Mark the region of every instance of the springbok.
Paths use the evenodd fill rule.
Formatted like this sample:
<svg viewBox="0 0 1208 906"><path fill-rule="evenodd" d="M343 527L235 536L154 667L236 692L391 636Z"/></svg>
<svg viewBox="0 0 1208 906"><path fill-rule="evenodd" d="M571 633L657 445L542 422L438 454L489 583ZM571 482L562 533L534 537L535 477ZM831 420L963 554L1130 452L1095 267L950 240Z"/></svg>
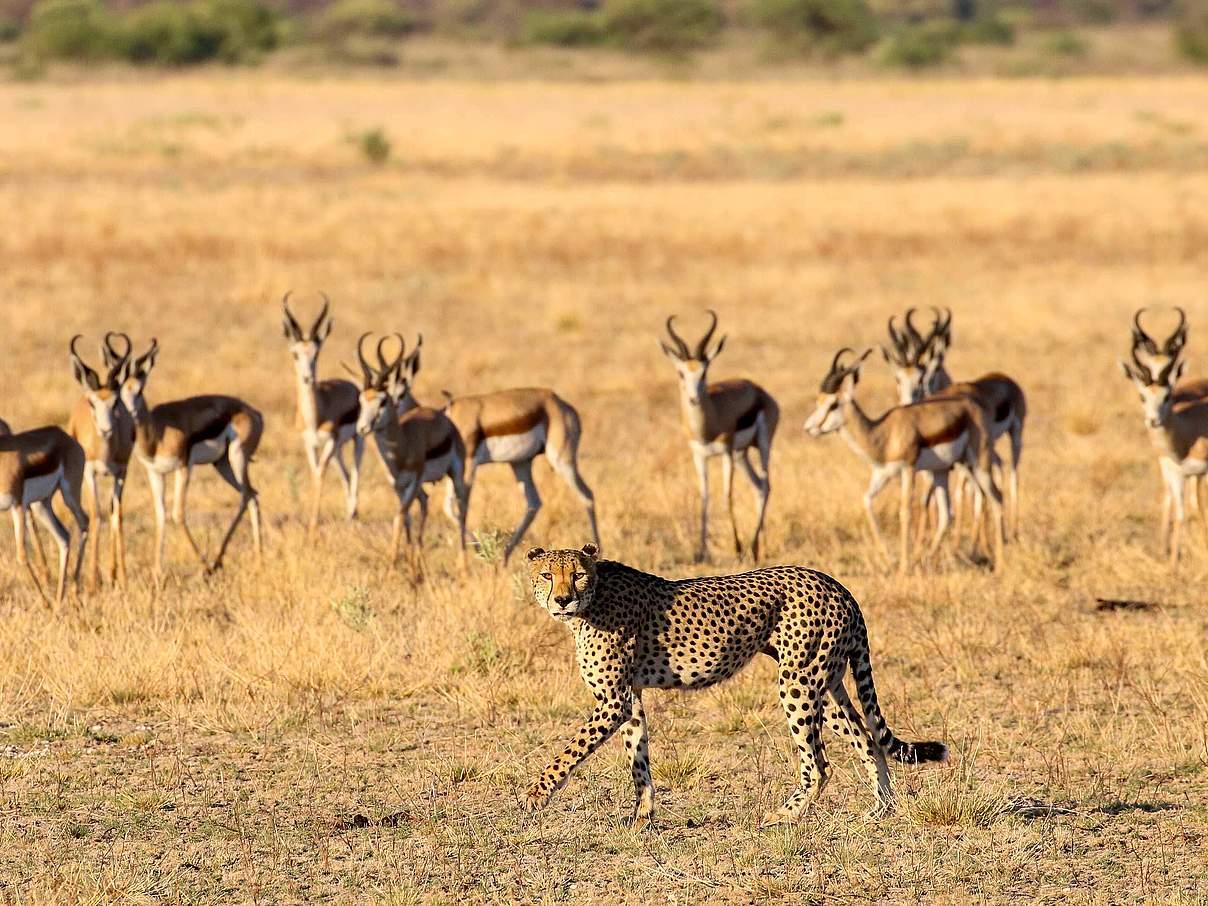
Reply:
<svg viewBox="0 0 1208 906"><path fill-rule="evenodd" d="M1145 331L1141 324L1141 317L1148 309L1142 308L1134 313L1132 335L1132 360L1151 383L1156 383L1163 370L1180 358L1187 339L1188 329L1185 313L1182 308L1175 307L1179 321L1172 333L1162 342L1157 341ZM1188 406L1195 406L1208 399L1208 379L1204 378L1177 379L1171 394L1171 405L1176 411ZM1201 494L1205 476L1187 475L1186 488L1189 508L1203 518L1204 512ZM1166 522L1170 523L1168 512Z"/></svg>
<svg viewBox="0 0 1208 906"><path fill-rule="evenodd" d="M1164 552L1168 549L1169 564L1174 567L1179 559L1183 524L1186 517L1184 501L1187 478L1197 479L1208 473L1208 399L1175 401L1175 388L1184 368L1184 361L1175 358L1153 376L1147 364L1135 357L1133 363L1120 362L1121 368L1137 389L1152 444L1158 452L1159 464L1165 487L1160 538ZM1196 503L1208 543L1208 516L1205 512L1203 497L1198 497Z"/></svg>
<svg viewBox="0 0 1208 906"><path fill-rule="evenodd" d="M542 501L532 475L532 462L544 453L553 468L585 508L595 544L600 545L593 493L579 472L578 451L581 435L581 421L576 409L548 388L516 388L493 392L449 398L442 410L456 428L465 445L468 467L465 479L467 503L475 482L478 467L492 463L509 464L526 500L526 511L505 545L503 560L505 565L541 509ZM415 348L400 367L407 374L409 387L418 371L421 337ZM449 483L444 504L445 513L453 519L457 488ZM400 412L419 405L408 390L399 401Z"/></svg>
<svg viewBox="0 0 1208 906"><path fill-rule="evenodd" d="M108 476L112 481L110 500L110 544L107 580L125 589L127 582L122 501L128 466L134 443L134 422L120 398L120 389L132 350L128 335L107 332L101 345L101 354L107 371L103 381L96 371L86 364L76 350L79 335L72 338L69 348L74 377L84 391L70 414L67 431L84 449L86 460L84 480L91 494L90 517L93 529L89 547L89 584L94 589L100 584L100 499L99 476ZM124 351L119 353L111 341L116 337L124 342Z"/></svg>
<svg viewBox="0 0 1208 906"><path fill-rule="evenodd" d="M356 347L363 378L356 429L363 438L372 435L399 501L387 557L390 568L396 564L401 531L406 526L412 574L418 571L422 557L423 534L427 515L427 501L421 485L449 478L457 498L460 544L463 567L465 563L468 490L464 477L466 450L461 437L452 421L441 411L417 405L399 414L400 401L409 396L410 379L401 373L406 347L399 336L400 352L393 362L387 364L381 352L385 337L378 344L379 367L375 369L365 360L363 348L368 333L361 336ZM420 505L420 518L416 533L411 533L409 509L418 498Z"/></svg>
<svg viewBox="0 0 1208 906"><path fill-rule="evenodd" d="M156 519L154 573L157 580L162 576L166 518L165 481L168 474L176 476L172 520L179 525L207 575L221 568L227 547L245 511L250 510L254 548L257 562L263 561L259 503L249 475L249 466L261 439L264 423L261 413L240 399L221 395L201 395L148 407L144 395L146 383L158 357L158 341L153 338L147 351L130 365L121 387L121 400L133 417L135 432L135 455L145 467L152 494ZM186 496L194 465L212 464L220 476L240 494L240 504L225 533L216 557L210 564L193 537L186 522Z"/></svg>
<svg viewBox="0 0 1208 906"><path fill-rule="evenodd" d="M1003 562L1002 498L992 476L988 427L981 407L965 395L928 399L916 404L893 407L878 419L869 418L853 397L862 363L872 351L870 347L850 365L843 364L842 357L855 351L845 347L837 352L821 385L815 408L804 424L805 431L814 439L837 430L856 454L873 467L870 483L864 498L865 509L876 543L887 560L892 559L879 528L872 503L893 476L901 476L899 572L906 572L912 564L910 549L910 516L913 500L913 472L929 472L939 507L939 526L926 555L935 553L949 525L948 472L958 463L964 463L983 492L991 499L995 518L994 569L999 571Z"/></svg>
<svg viewBox="0 0 1208 906"><path fill-rule="evenodd" d="M16 542L17 562L25 567L37 591L48 606L60 603L64 595L70 551L70 533L53 511L52 500L57 491L73 516L79 530L76 561L72 575L73 589L78 592L80 572L89 530L89 520L81 504L81 493L85 468L85 454L83 448L61 428L50 426L14 434L8 432L5 424L5 433L0 434L0 510L11 510ZM26 509L34 512L54 537L59 549L59 572L56 593L53 603L42 586L26 555Z"/></svg>
<svg viewBox="0 0 1208 906"><path fill-rule="evenodd" d="M358 411L358 389L352 382L341 379L317 380L317 361L323 344L331 334L333 319L329 316L330 300L322 293L323 307L308 331L303 329L288 307L289 292L283 297L283 329L294 362L297 394L296 424L301 430L303 445L312 477L312 503L307 532L312 536L317 528L323 480L328 465L334 456L345 488L347 518L352 521L357 515L360 467L364 449L364 438L355 430ZM345 464L342 450L350 441L353 445L351 468Z"/></svg>
<svg viewBox="0 0 1208 906"><path fill-rule="evenodd" d="M900 365L883 346L883 351L893 370L900 403L904 405L935 397L969 396L982 408L990 435L991 463L1002 468L1007 486L1007 531L1010 538L1018 537L1020 519L1019 508L1018 469L1023 449L1023 435L1027 414L1026 397L1020 385L1003 372L991 372L971 381L954 382L945 367L945 357L951 342L952 313L948 309L942 314L936 308L930 332L923 338L910 322L911 309L906 316L910 355L902 356L908 364ZM974 490L974 520L975 540L981 527L982 501L977 484L972 482ZM1009 436L1009 455L1005 464L994 450L997 440L1005 434ZM962 486L964 476L959 476L954 502L959 522L963 497ZM897 352L899 334L895 333L891 318L890 338Z"/></svg>
<svg viewBox="0 0 1208 906"><path fill-rule="evenodd" d="M716 456L722 456L723 481L736 555L741 556L743 551L733 510L733 474L735 463L741 466L755 490L758 500L757 522L750 546L753 561L759 562L760 540L770 493L770 452L779 418L779 408L774 398L760 386L746 379L733 379L711 383L707 382L708 368L725 346L724 335L710 351L709 346L718 322L716 313L710 309L711 324L692 351L673 328L674 315L667 318L666 329L671 346L660 340L662 351L674 363L680 383L682 414L701 494L700 538L696 558L701 562L708 558L708 460ZM752 448L759 452L760 470L750 462L749 453Z"/></svg>

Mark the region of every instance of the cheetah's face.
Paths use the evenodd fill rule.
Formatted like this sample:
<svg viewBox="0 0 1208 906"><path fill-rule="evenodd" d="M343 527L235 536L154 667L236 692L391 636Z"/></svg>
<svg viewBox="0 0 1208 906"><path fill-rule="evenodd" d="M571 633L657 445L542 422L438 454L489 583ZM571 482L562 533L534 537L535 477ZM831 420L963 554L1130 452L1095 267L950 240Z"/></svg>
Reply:
<svg viewBox="0 0 1208 906"><path fill-rule="evenodd" d="M526 555L529 565L529 577L536 601L557 619L564 620L583 614L593 601L598 550L595 544L588 543L578 550L564 550L546 551L540 548L532 548Z"/></svg>

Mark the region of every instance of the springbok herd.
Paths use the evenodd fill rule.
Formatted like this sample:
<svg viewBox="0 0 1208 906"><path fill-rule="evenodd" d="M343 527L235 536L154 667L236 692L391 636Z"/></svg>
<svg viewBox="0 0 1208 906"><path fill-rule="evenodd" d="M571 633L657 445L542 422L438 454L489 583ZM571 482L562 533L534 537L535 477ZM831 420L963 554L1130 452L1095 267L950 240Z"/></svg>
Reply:
<svg viewBox="0 0 1208 906"><path fill-rule="evenodd" d="M79 528L72 589L76 589L87 546L91 586L100 584L99 537L88 546L89 524L98 519L101 475L111 478L108 581L126 588L122 495L132 454L145 467L156 514L155 577L163 575L167 477L174 476L173 517L207 572L218 569L244 513L249 511L255 554L261 556L260 511L249 470L265 427L262 413L238 398L204 394L149 407L143 393L160 351L154 338L138 357L127 334L108 332L101 343L102 372L86 364L73 337L68 347L74 378L83 390L65 429L53 425L15 433L0 420L0 508L12 511L18 561L47 605L52 601L27 556L27 510L36 515L58 544L59 566L55 603L63 599L72 537L51 506L57 492ZM399 501L387 558L394 565L405 532L411 569L419 570L428 500L424 485L448 479L444 510L457 523L463 562L466 548L466 513L478 465L507 462L524 492L526 509L503 551L506 562L542 507L531 464L542 452L582 503L598 546L594 496L579 471L580 418L575 408L548 388L522 388L451 398L440 408L421 405L410 391L420 366L421 336L409 353L400 334L381 337L366 358L366 333L356 343L360 382L317 378L318 357L333 328L328 298L309 329L300 325L284 297L283 330L294 362L298 419L312 480L309 532L316 529L324 474L334 458L345 489L346 516L356 518L364 444L371 435ZM896 567L903 572L937 551L955 517L954 536L961 539L962 500L971 498L973 544L992 543L995 569L1003 563L1003 541L1018 534L1019 465L1028 406L1019 383L997 371L971 381L953 381L944 364L952 339L952 313L936 311L929 328L917 329L912 308L899 325L891 316L882 352L896 379L900 404L872 418L854 398L862 367L873 350L839 349L822 378L816 404L803 426L811 438L838 431L872 471L863 503L875 541L886 559L892 559L873 510L874 499L895 476L900 480L900 546ZM709 368L725 346L726 337L714 340L718 317L710 311L711 324L694 346L682 339L669 316L662 348L679 376L682 414L701 493L698 561L708 558L708 461L718 455L736 555L745 550L734 519L732 485L737 464L758 495L758 516L748 551L757 562L770 490L770 456L780 414L776 400L758 384L742 378L708 382ZM1208 379L1182 380L1187 323L1182 309L1174 332L1160 343L1142 328L1143 308L1133 318L1130 360L1120 364L1138 392L1166 488L1161 543L1173 566L1179 558L1187 487L1193 508L1205 516L1196 480L1208 471ZM239 493L239 504L212 562L208 562L186 524L186 497L193 466L208 463ZM931 536L923 554L912 552L911 537ZM995 450L1002 436L1009 438L1005 460ZM81 505L84 484L90 489L90 512ZM922 494L914 493L915 472L920 474ZM412 504L420 506L413 531ZM958 478L949 497L949 475Z"/></svg>

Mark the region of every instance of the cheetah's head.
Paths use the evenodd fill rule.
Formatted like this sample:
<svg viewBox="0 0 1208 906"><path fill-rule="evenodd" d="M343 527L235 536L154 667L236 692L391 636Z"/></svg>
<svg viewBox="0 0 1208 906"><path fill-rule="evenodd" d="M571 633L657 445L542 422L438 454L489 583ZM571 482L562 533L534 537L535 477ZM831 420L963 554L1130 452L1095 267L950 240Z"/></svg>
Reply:
<svg viewBox="0 0 1208 906"><path fill-rule="evenodd" d="M546 551L541 548L532 548L526 555L529 565L529 577L536 601L557 619L564 620L583 614L592 603L595 585L598 550L596 544L588 543L578 550L569 549Z"/></svg>

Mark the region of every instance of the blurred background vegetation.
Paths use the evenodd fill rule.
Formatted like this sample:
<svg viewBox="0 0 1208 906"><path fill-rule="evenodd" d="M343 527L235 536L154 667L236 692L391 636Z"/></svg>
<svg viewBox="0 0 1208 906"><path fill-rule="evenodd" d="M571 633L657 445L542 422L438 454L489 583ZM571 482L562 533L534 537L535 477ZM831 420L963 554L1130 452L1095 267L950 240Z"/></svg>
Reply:
<svg viewBox="0 0 1208 906"><path fill-rule="evenodd" d="M1104 70L1101 46L1118 51L1120 43L1149 44L1148 55L1111 58L1132 60L1134 70L1208 66L1208 0L739 0L146 0L0 0L0 60L17 77L36 78L52 63L125 63L141 66L180 67L203 64L258 65L271 56L288 61L386 67L400 65L412 43L434 40L507 49L548 48L581 53L643 55L682 63L730 47L754 48L758 62L801 61L827 66L858 64L916 70L961 71L977 48L1000 48L995 75L1025 75ZM1147 35L1146 42L1131 41L1134 33ZM1027 57L1011 49L1026 45Z"/></svg>

